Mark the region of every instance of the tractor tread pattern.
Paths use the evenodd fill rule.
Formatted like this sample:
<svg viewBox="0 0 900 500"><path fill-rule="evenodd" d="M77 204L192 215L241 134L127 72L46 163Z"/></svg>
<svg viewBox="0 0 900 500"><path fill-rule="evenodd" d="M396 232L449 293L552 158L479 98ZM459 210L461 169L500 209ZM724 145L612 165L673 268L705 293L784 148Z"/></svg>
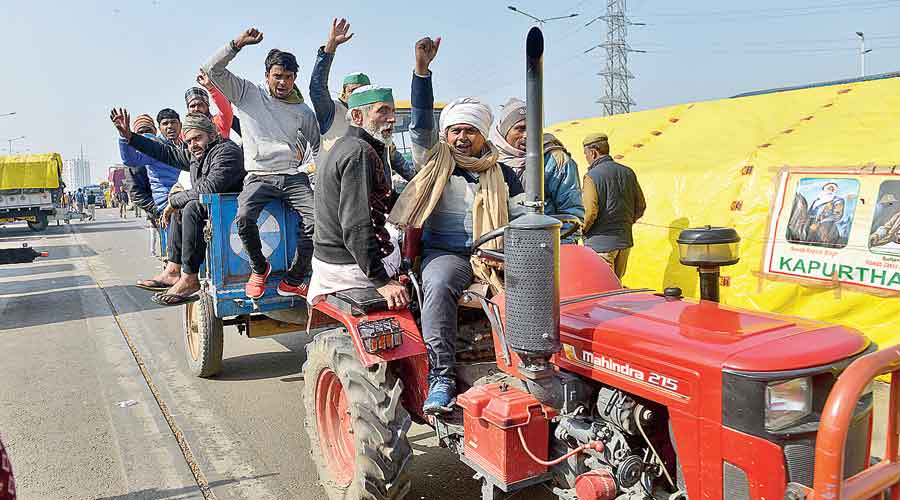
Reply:
<svg viewBox="0 0 900 500"><path fill-rule="evenodd" d="M306 426L310 441L310 452L319 472L320 481L331 500L400 500L406 498L411 486L408 468L413 454L407 436L412 420L401 404L402 382L391 374L384 363L367 368L357 359L353 344L346 330L339 328L320 333L307 347L307 359L303 367L305 383L304 402L306 413ZM345 390L351 415L356 453L356 469L350 487L341 487L328 478L328 466L324 462L315 419L315 386L323 368L329 368L336 374Z"/></svg>

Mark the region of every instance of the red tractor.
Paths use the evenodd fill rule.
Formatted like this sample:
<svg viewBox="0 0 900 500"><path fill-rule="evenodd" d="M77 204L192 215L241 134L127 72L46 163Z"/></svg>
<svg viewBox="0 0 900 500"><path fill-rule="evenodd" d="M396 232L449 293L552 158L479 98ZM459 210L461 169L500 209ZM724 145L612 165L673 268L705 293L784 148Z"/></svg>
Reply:
<svg viewBox="0 0 900 500"><path fill-rule="evenodd" d="M408 310L392 313L374 289L356 289L331 295L314 307L311 323L335 322L341 326L317 335L307 348L305 401L310 445L322 483L331 499L401 499L409 491L412 451L406 434L413 421L433 426L442 445L449 448L483 480L482 498L492 500L540 483L564 500L869 499L890 489L893 500L900 500L897 417L900 412L900 376L892 381L886 457L870 467L873 403L870 383L877 375L900 371L900 349L879 351L861 332L812 321L739 310L717 303L717 266L737 262L737 235L731 230L709 228L684 232L682 262L699 267L704 300L685 300L676 287L663 292L624 288L603 260L593 251L577 245L560 245L560 221L542 214L542 154L529 154L526 185L533 212L478 240L473 251L484 258L503 261L506 290L491 298L470 288L461 300L457 376L460 388L455 412L445 417L427 417L421 412L427 389L427 362L415 301ZM534 27L527 37L528 151L540 151L541 105L543 37ZM485 241L503 235L503 252L478 249ZM405 271L414 295L420 294L414 264ZM414 239L404 241L404 261L415 262Z"/></svg>

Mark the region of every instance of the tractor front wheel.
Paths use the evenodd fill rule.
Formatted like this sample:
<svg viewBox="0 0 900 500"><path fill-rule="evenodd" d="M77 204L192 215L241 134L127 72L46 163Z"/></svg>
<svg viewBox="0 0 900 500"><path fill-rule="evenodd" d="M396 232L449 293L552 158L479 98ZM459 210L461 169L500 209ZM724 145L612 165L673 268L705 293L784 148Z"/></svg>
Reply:
<svg viewBox="0 0 900 500"><path fill-rule="evenodd" d="M405 498L410 488L408 469L412 453L407 436L411 423L410 416L401 404L402 383L388 369L384 363L366 368L357 358L349 335L343 327L320 333L307 347L307 359L303 368L305 382L304 399L306 426L310 441L310 451L318 470L320 480L330 500L395 500Z"/></svg>

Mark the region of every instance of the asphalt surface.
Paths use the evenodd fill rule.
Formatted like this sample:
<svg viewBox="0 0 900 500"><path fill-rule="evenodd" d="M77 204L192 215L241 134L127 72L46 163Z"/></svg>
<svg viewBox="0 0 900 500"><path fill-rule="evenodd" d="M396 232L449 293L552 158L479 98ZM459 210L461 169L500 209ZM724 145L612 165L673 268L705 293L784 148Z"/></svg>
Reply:
<svg viewBox="0 0 900 500"><path fill-rule="evenodd" d="M224 500L300 500L324 498L309 452L303 417L301 366L305 356L306 334L296 333L251 340L239 335L234 327L226 327L223 373L213 379L197 379L189 373L185 359L181 308L165 308L151 303L149 294L130 285L136 280L154 275L160 264L149 255L145 222L132 218L121 221L116 210L97 210L98 221L51 227L44 233L33 233L22 224L0 228L0 249L28 243L51 254L30 264L0 266L0 433L11 454L21 500L99 499L104 500L183 500L204 498L197 481L208 484L213 498ZM412 499L480 499L480 486L469 469L438 444L430 428L415 425L409 434L414 450ZM883 454L883 424L877 424L873 454ZM876 388L879 413L883 414L886 391L883 384ZM552 498L532 489L513 498Z"/></svg>
<svg viewBox="0 0 900 500"><path fill-rule="evenodd" d="M158 393L216 499L265 500L323 499L303 426L302 373L307 337L303 332L258 339L241 337L234 327L225 327L224 372L213 379L198 379L189 373L185 359L181 308L165 308L151 303L149 293L130 286L135 280L153 275L160 265L149 253L145 223L134 218L120 220L116 210L98 210L96 222L75 222L35 234L22 224L0 228L0 249L27 243L51 255L34 263L0 266L0 431L12 457L21 500L101 499L106 500L175 500L204 498L188 463L121 330L125 331L137 350ZM430 428L415 425L409 434L414 450L412 499L445 499L480 498L480 487L471 470L438 445ZM516 497L543 498L535 492ZM113 307L122 327L115 322Z"/></svg>

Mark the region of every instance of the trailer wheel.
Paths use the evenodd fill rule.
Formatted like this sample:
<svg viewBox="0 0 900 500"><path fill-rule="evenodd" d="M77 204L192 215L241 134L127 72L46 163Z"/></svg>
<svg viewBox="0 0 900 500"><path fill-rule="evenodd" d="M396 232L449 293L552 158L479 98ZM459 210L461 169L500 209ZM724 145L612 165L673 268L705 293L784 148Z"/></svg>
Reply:
<svg viewBox="0 0 900 500"><path fill-rule="evenodd" d="M200 377L210 377L219 373L222 368L223 346L223 324L221 319L216 317L211 296L201 290L199 300L185 305L184 325L185 333L185 348L188 365L193 375Z"/></svg>
<svg viewBox="0 0 900 500"><path fill-rule="evenodd" d="M37 221L33 222L27 222L29 228L33 231L38 232L46 230L49 224L48 216L46 214L42 214L38 216Z"/></svg>
<svg viewBox="0 0 900 500"><path fill-rule="evenodd" d="M357 358L350 338L345 329L339 328L320 333L307 347L307 359L303 367L305 383L304 392L305 424L310 440L310 452L317 467L320 480L330 500L396 500L405 498L410 488L408 469L412 453L407 436L411 423L410 416L401 404L402 382L389 372L386 363L365 368Z"/></svg>

